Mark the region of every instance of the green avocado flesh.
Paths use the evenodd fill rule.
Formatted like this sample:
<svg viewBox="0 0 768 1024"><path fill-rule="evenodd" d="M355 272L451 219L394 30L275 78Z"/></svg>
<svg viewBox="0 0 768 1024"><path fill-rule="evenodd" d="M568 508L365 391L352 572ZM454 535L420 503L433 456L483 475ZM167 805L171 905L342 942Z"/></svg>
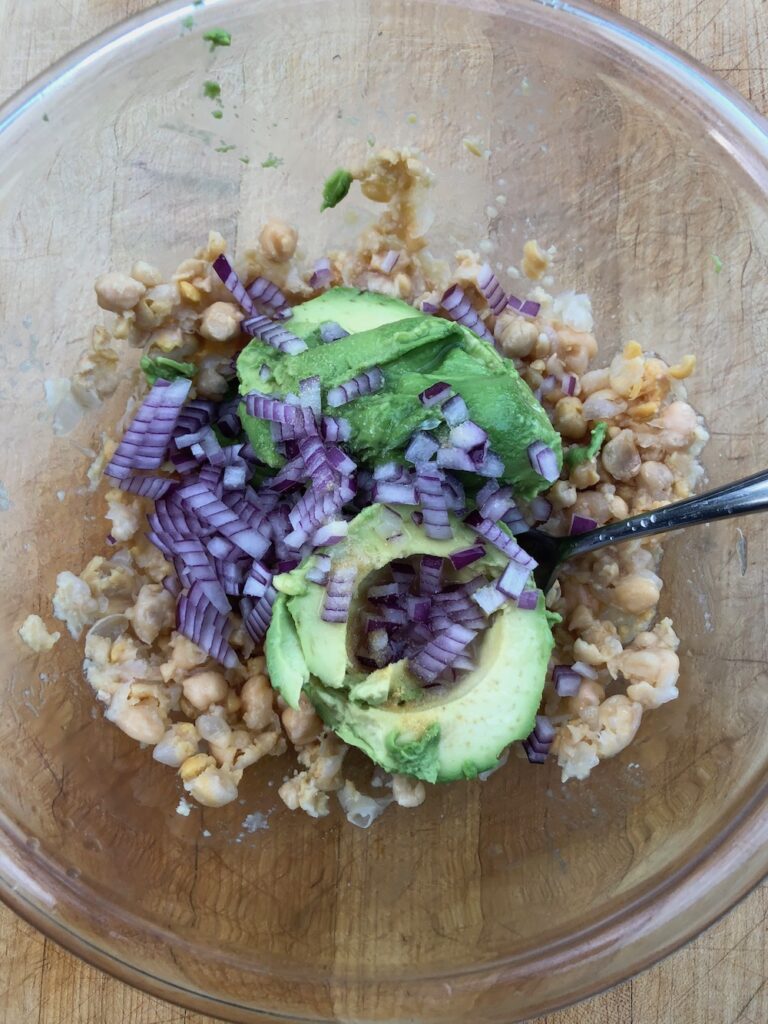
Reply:
<svg viewBox="0 0 768 1024"><path fill-rule="evenodd" d="M476 535L452 517L453 539L436 542L412 522L409 510L372 505L351 521L346 539L322 552L332 559L331 571L354 568L355 586L347 623L327 623L322 618L325 588L305 579L316 558L309 555L296 569L273 580L278 593L265 647L271 683L294 709L303 692L328 726L387 770L437 782L472 777L495 766L505 746L530 734L541 696L553 640L542 597L536 610L521 610L511 601L496 613L477 641L476 667L450 686L423 688L402 660L371 672L364 671L356 658L361 610L371 577L392 561L426 554L445 557L476 542ZM434 382L445 381L465 400L471 418L488 432L491 447L504 463L503 478L520 498L531 498L549 485L531 466L526 449L534 440L544 441L562 459L561 441L538 402L510 362L462 326L423 313L395 298L338 287L294 308L288 327L308 344L307 352L285 356L253 339L237 359L241 395L253 390L279 397L298 393L301 380L319 375L323 394L375 365L383 370L384 389L335 409L323 405L323 413L345 417L351 425L351 439L344 444L354 459L368 468L401 456L413 433L442 419L438 408L425 408L417 396ZM247 415L242 402L239 414L256 453L268 466L277 467L284 461L273 443L270 424ZM508 559L488 544L485 557L456 575L458 581L479 574L498 578ZM327 345L319 339L322 324L339 323L350 335Z"/></svg>
<svg viewBox="0 0 768 1024"><path fill-rule="evenodd" d="M253 390L278 397L298 392L300 380L319 375L324 398L329 388L343 383L375 365L383 370L385 385L378 393L361 397L336 410L323 406L323 413L343 416L351 423L352 435L346 446L353 458L373 464L399 457L414 432L441 414L433 408L424 408L418 394L439 380L447 383L466 401L471 419L487 431L492 449L504 462L503 480L512 485L516 496L530 499L549 485L532 467L527 453L530 444L538 439L554 450L561 465L562 451L560 439L543 409L509 360L502 358L493 347L458 324L424 314L400 300L347 288L335 288L295 308L287 327L306 342L309 350L296 356L286 356L254 338L237 359L241 395ZM272 439L270 425L247 415L243 403L239 409L247 435L258 456L271 468L283 463ZM335 322L351 333L348 337L325 345L319 340L319 328L326 322Z"/></svg>
<svg viewBox="0 0 768 1024"><path fill-rule="evenodd" d="M344 741L358 747L388 771L411 775L433 783L471 777L496 766L505 746L530 734L540 701L553 640L542 598L534 611L521 610L512 602L499 611L480 637L476 668L449 686L423 690L402 660L367 674L359 668L354 654L361 601L371 574L396 559L423 554L447 556L474 543L474 534L454 519L452 541L434 541L410 521L409 509L393 509L373 504L351 522L346 540L324 552L332 558L332 571L354 568L355 590L347 624L322 622L324 588L305 579L316 559L311 556L292 572L276 577L274 584L279 593L265 644L271 682L290 706L296 707L303 690L320 716ZM480 573L497 576L507 560L493 548L484 557L457 575L459 580Z"/></svg>

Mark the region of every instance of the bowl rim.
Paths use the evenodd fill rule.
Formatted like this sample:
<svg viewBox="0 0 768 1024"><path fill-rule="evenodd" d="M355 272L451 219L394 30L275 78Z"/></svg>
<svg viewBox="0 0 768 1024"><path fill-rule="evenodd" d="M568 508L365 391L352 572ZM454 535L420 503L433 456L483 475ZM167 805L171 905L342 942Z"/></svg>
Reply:
<svg viewBox="0 0 768 1024"><path fill-rule="evenodd" d="M694 860L674 872L655 889L586 929L578 938L595 967L603 965L598 982L571 989L567 997L525 1009L526 1017L551 1012L606 990L663 959L724 916L768 875L768 782L768 777ZM598 37L678 87L686 98L715 115L723 142L737 136L740 153L750 157L740 166L760 188L768 193L768 120L743 96L683 50L630 19L587 0L474 0L474 7L499 15L527 9L532 20L551 18L553 10L570 19L582 39ZM33 877L24 870L23 854L13 825L0 814L0 899L22 918L80 959L139 989L196 1011L243 1021L289 1019L279 1012L213 996L150 972L96 944L47 909ZM167 0L119 22L73 49L0 104L0 139L10 127L86 66L130 45L165 24L175 24L179 15L211 13L229 0L207 0L205 7L182 0ZM508 995L519 994L528 958L523 956L521 967L483 964L451 976L458 987L464 979L474 988L492 985ZM611 963L613 942L620 934L628 951L674 918L685 923L663 944L632 959L631 966ZM549 947L551 969L568 968L561 941ZM448 976L438 972L412 979L413 986ZM413 0L463 7L473 0ZM710 887L708 903L700 897L705 880ZM303 1017L304 1021L322 1024L325 1019ZM646 907L654 900L652 920ZM334 0L305 0L316 5Z"/></svg>

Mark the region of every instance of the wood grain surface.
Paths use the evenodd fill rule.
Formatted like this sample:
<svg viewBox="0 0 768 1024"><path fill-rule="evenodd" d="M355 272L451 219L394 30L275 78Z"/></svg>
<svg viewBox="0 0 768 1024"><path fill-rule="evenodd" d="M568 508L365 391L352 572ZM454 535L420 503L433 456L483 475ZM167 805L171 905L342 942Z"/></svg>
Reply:
<svg viewBox="0 0 768 1024"><path fill-rule="evenodd" d="M768 1019L768 884L764 884L726 917L698 939L642 975L587 1002L540 1020L536 1024L659 1024L764 1024ZM139 993L78 961L0 906L0 1020L11 1024L37 1020L38 1024L111 1024L124 1021L136 1024L202 1024L209 1020ZM655 29L712 68L765 113L768 108L768 0L607 0L606 5ZM149 0L2 0L0 7L0 100L4 98L63 54L116 21L150 6Z"/></svg>

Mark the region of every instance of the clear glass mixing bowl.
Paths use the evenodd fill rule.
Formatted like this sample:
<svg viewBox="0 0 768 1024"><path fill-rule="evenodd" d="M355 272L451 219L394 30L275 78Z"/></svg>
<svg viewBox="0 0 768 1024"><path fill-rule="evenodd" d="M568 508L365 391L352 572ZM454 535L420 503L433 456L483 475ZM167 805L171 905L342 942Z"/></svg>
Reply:
<svg viewBox="0 0 768 1024"><path fill-rule="evenodd" d="M153 993L231 1019L484 1022L520 1019L596 992L667 953L727 909L759 880L768 867L765 520L722 523L668 541L663 612L673 615L682 638L681 699L647 716L635 744L584 782L561 786L555 765L535 769L515 760L489 780L437 788L420 811L392 809L367 832L334 817L318 822L282 809L275 793L288 761L251 771L240 805L177 815L178 780L94 712L94 700L80 677L78 644L66 640L48 657L33 656L14 635L26 613L49 609L56 571L80 566L103 542L102 505L80 487L103 424L115 421L116 403L57 436L51 411L96 315L91 280L106 267L124 268L141 255L170 269L215 226L242 249L271 212L297 223L310 257L354 235L371 213L357 197L320 217L319 186L325 174L378 144L419 146L436 172L434 252L489 241L494 262L516 262L527 236L558 244L557 282L591 292L605 353L633 338L673 359L693 350L700 358L690 393L713 433L704 461L713 485L765 468L768 361L768 178L766 125L745 103L690 60L626 22L585 4L432 0L223 0L200 7L160 6L108 33L61 63L4 108L0 130L0 245L3 257L0 495L1 593L0 870L4 900L36 926L92 962ZM223 117L216 121L201 86L212 77L222 84ZM233 45L211 52L200 36L214 26L230 30ZM266 831L244 832L243 817L272 810Z"/></svg>

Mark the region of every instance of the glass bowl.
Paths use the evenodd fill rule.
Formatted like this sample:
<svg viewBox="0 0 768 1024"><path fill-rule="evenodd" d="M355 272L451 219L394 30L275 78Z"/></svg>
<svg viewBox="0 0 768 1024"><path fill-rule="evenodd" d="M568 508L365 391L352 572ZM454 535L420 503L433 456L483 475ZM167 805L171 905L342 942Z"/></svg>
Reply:
<svg viewBox="0 0 768 1024"><path fill-rule="evenodd" d="M215 227L242 250L272 212L295 222L311 258L357 234L371 212L359 197L320 217L319 188L325 174L381 144L419 146L437 175L433 251L483 244L501 266L518 261L526 237L558 244L557 285L591 292L605 357L631 338L673 360L692 350L700 359L690 393L713 435L704 457L712 485L765 467L768 360L768 141L765 124L742 100L685 56L623 20L586 4L432 0L222 0L201 6L162 5L112 30L59 64L5 107L0 126L0 236L5 268L2 296L1 649L0 873L4 900L43 931L93 963L156 995L239 1022L260 1019L485 1022L525 1018L594 993L662 957L725 911L760 879L768 867L765 530L760 518L721 523L669 540L664 567L664 605L682 636L681 699L645 717L637 742L582 783L561 785L556 765L532 768L514 759L489 780L435 788L420 811L392 808L368 832L352 828L337 814L319 822L281 808L275 790L291 766L286 759L249 773L240 804L178 815L178 780L102 718L80 673L80 647L67 638L47 657L22 647L14 631L30 611L49 616L56 571L79 568L104 542L103 504L82 486L102 429L117 419L120 399L75 423L62 394L96 314L91 280L142 256L171 269ZM232 46L211 51L201 34L216 26L232 32ZM202 92L207 78L222 83L222 118ZM242 822L254 810L268 814L268 828L250 833Z"/></svg>

